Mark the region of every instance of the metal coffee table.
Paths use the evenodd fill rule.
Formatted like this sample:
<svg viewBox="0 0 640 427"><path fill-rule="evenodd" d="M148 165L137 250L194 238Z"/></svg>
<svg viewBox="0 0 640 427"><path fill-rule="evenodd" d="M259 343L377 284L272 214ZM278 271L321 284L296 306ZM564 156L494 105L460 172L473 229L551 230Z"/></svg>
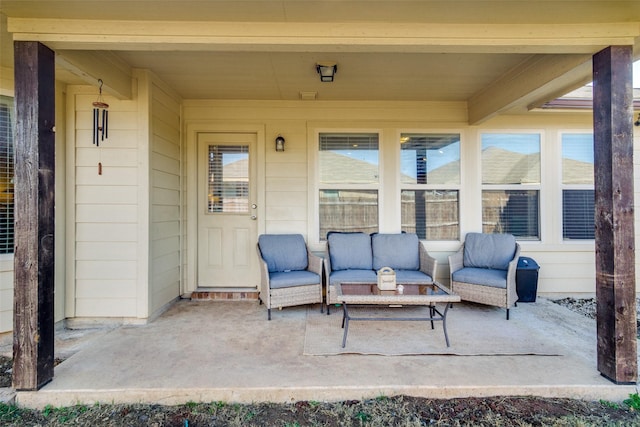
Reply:
<svg viewBox="0 0 640 427"><path fill-rule="evenodd" d="M342 283L336 287L337 300L342 303L343 311L342 326L344 330L342 347L345 347L350 321L430 321L433 330L435 321L442 321L444 334L447 347L449 347L449 340L446 327L446 318L450 305L455 302L460 302L460 296L451 293L446 287L437 282L433 284L426 285L420 284L403 284L401 288L394 291L383 291L378 289L377 284L349 283ZM429 307L429 317L354 317L350 315L348 306L358 306L368 305L393 307L404 306L424 306ZM435 306L439 303L444 304L444 310L440 310Z"/></svg>

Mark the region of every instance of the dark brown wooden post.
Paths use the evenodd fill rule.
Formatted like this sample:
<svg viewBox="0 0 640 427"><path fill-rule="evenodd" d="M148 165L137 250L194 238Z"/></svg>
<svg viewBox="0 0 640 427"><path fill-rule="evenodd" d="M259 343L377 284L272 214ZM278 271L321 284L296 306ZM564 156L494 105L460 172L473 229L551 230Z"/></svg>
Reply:
<svg viewBox="0 0 640 427"><path fill-rule="evenodd" d="M611 46L593 56L594 96L595 207L595 229L598 369L603 376L618 384L637 383L637 338L635 290L634 197L632 106L632 46Z"/></svg>
<svg viewBox="0 0 640 427"><path fill-rule="evenodd" d="M16 126L15 153L15 235L14 276L13 387L18 390L36 390L52 380L54 371L54 201L55 138L54 134L55 104L55 61L54 52L38 42L14 42Z"/></svg>

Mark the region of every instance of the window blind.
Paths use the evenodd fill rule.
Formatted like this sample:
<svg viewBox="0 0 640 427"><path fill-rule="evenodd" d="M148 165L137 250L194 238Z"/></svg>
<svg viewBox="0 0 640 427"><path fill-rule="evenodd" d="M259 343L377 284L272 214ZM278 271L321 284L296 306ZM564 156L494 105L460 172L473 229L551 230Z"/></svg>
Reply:
<svg viewBox="0 0 640 427"><path fill-rule="evenodd" d="M509 233L521 239L539 239L539 191L535 190L484 190L482 194L483 216L483 231L487 233Z"/></svg>
<svg viewBox="0 0 640 427"><path fill-rule="evenodd" d="M13 99L5 96L0 96L0 254L14 253L14 136L13 113Z"/></svg>
<svg viewBox="0 0 640 427"><path fill-rule="evenodd" d="M378 133L321 133L319 136L320 151L345 151L368 150L378 150Z"/></svg>
<svg viewBox="0 0 640 427"><path fill-rule="evenodd" d="M595 239L595 199L594 190L563 190L563 239L567 240L582 239Z"/></svg>
<svg viewBox="0 0 640 427"><path fill-rule="evenodd" d="M229 213L245 213L249 211L249 154L247 145L210 145L209 150L208 191L208 211L212 213L216 212Z"/></svg>

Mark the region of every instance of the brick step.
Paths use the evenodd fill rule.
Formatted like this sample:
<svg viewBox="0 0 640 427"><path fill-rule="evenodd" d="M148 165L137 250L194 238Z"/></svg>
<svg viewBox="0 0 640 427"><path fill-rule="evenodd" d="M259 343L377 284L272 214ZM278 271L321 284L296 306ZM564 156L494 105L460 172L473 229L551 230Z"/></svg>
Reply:
<svg viewBox="0 0 640 427"><path fill-rule="evenodd" d="M237 289L221 288L219 289L199 289L191 293L191 300L250 300L257 301L259 297L259 293L257 290L247 289Z"/></svg>

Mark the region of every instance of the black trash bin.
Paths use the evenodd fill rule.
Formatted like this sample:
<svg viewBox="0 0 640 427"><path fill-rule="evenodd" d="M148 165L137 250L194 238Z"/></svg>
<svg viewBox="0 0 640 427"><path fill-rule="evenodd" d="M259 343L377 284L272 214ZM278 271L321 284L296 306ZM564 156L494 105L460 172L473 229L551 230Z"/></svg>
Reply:
<svg viewBox="0 0 640 427"><path fill-rule="evenodd" d="M519 298L517 302L535 302L536 300L539 266L536 261L528 257L519 257L516 273L516 285L517 293Z"/></svg>

